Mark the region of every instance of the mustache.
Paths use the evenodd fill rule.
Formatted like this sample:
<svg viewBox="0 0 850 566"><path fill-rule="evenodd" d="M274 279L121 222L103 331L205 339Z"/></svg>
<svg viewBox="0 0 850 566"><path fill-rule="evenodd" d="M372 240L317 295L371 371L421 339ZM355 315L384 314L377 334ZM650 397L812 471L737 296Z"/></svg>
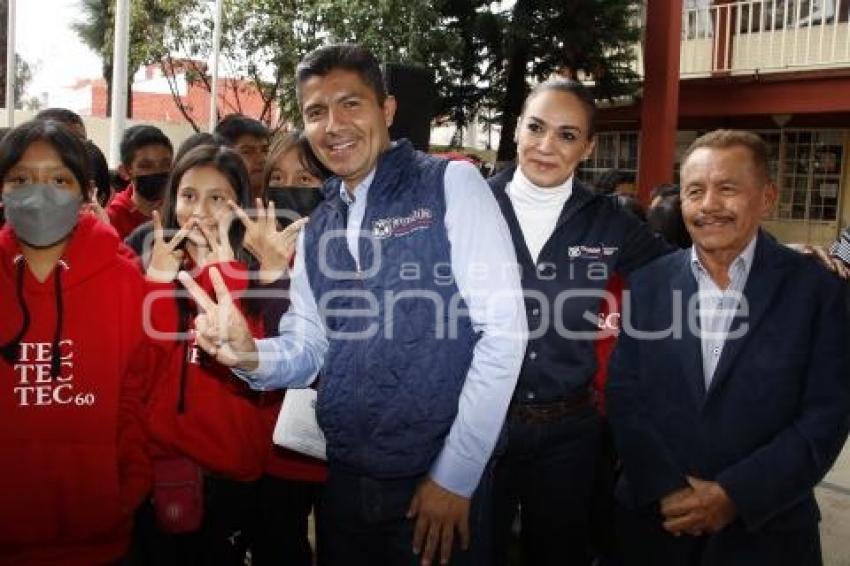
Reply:
<svg viewBox="0 0 850 566"><path fill-rule="evenodd" d="M736 216L731 214L715 214L711 215L700 215L694 218L692 222L695 226L700 227L713 223L724 222L733 222L736 220Z"/></svg>

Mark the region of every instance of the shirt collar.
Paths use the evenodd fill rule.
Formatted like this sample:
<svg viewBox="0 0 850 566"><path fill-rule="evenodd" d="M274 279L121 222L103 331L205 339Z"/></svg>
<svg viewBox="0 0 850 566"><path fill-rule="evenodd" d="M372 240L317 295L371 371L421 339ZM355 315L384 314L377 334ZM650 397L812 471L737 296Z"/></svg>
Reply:
<svg viewBox="0 0 850 566"><path fill-rule="evenodd" d="M754 259L755 249L758 237L758 232L732 263L729 268L729 275L731 280L736 273L748 274L751 268ZM691 246L691 266L695 277L699 280L700 274L708 276L708 272L703 265L696 251L696 246Z"/></svg>
<svg viewBox="0 0 850 566"><path fill-rule="evenodd" d="M340 198L350 207L357 199L365 198L371 184L375 177L377 166L370 171L370 172L355 188L352 196L346 188L344 181L341 182L339 190Z"/></svg>

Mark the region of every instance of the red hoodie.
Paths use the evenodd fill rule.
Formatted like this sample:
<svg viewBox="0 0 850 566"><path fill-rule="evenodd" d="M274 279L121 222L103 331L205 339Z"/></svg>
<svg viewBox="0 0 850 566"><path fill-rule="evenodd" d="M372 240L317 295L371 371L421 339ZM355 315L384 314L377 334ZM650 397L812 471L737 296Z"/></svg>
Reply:
<svg viewBox="0 0 850 566"><path fill-rule="evenodd" d="M261 476L266 461L272 432L263 417L263 407L268 404L265 394L253 391L227 368L210 358L192 341L173 341L166 367L155 379L147 412L149 430L154 440L153 457L187 456L209 472L239 481L251 481ZM161 332L175 332L178 328L178 310L174 291L186 292L178 283L149 284L156 293L149 296L154 327ZM248 274L244 265L235 261L217 265L227 286L237 297L237 305L241 305L237 295L247 288ZM197 283L214 298L208 265L196 278ZM256 336L262 336L262 322L250 321ZM192 306L190 321L195 315L193 302L188 299Z"/></svg>
<svg viewBox="0 0 850 566"><path fill-rule="evenodd" d="M41 284L28 269L13 231L7 225L0 233L0 345L12 342L24 325L23 307L29 312L29 324L19 343L9 347L12 363L0 358L0 541L0 564L101 564L120 559L128 549L133 512L150 488L150 465L141 408L148 384L150 345L144 336L141 307L146 285L137 267L129 260L113 230L93 216L82 214L59 264L60 286L56 284L56 270ZM60 367L58 378L50 377L52 361ZM22 297L18 298L17 277L22 276ZM52 355L58 342L58 356ZM56 336L61 314L61 330Z"/></svg>
<svg viewBox="0 0 850 566"><path fill-rule="evenodd" d="M602 415L607 415L605 389L608 377L607 373L608 363L617 341L620 327L620 317L622 306L622 298L625 282L620 273L614 273L607 283L606 290L612 301L602 299L598 319L599 334L595 344L595 351L597 363L597 369L593 378L593 386L596 393L597 407Z"/></svg>
<svg viewBox="0 0 850 566"><path fill-rule="evenodd" d="M132 182L126 189L116 194L107 207L106 212L110 220L110 224L114 227L122 241L128 237L138 226L150 220L150 218L139 211L133 201L134 187Z"/></svg>
<svg viewBox="0 0 850 566"><path fill-rule="evenodd" d="M282 448L269 441L269 447L265 473L281 479L308 482L325 482L327 478L327 466L323 461ZM277 336L280 318L289 306L288 295L289 279L284 277L272 283L262 285L254 280L254 287L260 291L260 296L252 301L260 301L253 305L254 309L263 313L264 337ZM264 392L263 404L261 408L262 416L268 431L268 438L271 439L280 412L285 390ZM289 263L291 269L294 260Z"/></svg>

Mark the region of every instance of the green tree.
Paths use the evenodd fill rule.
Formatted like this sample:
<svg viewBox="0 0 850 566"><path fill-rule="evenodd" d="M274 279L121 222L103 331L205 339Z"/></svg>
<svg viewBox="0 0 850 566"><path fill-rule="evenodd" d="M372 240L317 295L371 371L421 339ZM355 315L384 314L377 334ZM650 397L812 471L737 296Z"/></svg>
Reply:
<svg viewBox="0 0 850 566"><path fill-rule="evenodd" d="M544 80L556 72L575 78L581 77L591 79L596 97L609 99L634 93L639 77L631 68L634 57L633 48L639 38L638 18L640 3L633 0L518 0L511 9L502 37L501 65L493 65L497 75L495 91L502 94L498 98L501 121L501 136L497 156L498 161L513 159L516 150L513 135L523 102L530 89L529 80Z"/></svg>
<svg viewBox="0 0 850 566"><path fill-rule="evenodd" d="M132 88L133 76L142 64L147 63L154 47L162 43L167 22L189 7L196 0L131 0L130 27L128 58L128 102L127 107L128 117L132 115ZM74 22L70 25L83 42L100 56L102 61L102 75L107 85L107 99L111 100L113 87L112 83L114 34L116 0L80 0L80 8L84 16L82 21ZM107 104L107 116L111 111L111 107Z"/></svg>
<svg viewBox="0 0 850 566"><path fill-rule="evenodd" d="M219 92L228 91L227 103L219 108L219 114L243 111L242 101L245 94L257 92L262 100L262 108L256 118L273 127L294 114L294 68L301 57L321 42L320 28L312 18L310 3L303 0L225 0L223 4L220 55ZM182 9L165 19L162 41L151 45L144 58L151 62L158 61L171 86L175 102L186 119L196 130L201 129L192 116L193 109L177 93L177 76L185 72L186 80L211 92L213 79L206 63L212 56L214 20L213 5L195 0L182 0ZM282 109L282 117L273 115L276 103Z"/></svg>
<svg viewBox="0 0 850 566"><path fill-rule="evenodd" d="M224 0L221 75L227 77L218 86L230 90L230 107L221 108L221 113L241 110L240 93L255 88L264 102L259 118L274 127L274 106L281 108L281 121L299 121L295 100L294 69L302 56L320 44L332 41L356 42L370 48L382 61L424 64L435 70L439 99L434 112L439 121L452 122L462 131L476 115L484 115L491 128L498 124L502 133L498 154L499 159L514 158L513 134L522 103L532 84L556 73L592 81L596 96L609 99L630 94L635 90L638 77L632 70L633 48L639 37L637 18L640 0L518 0L507 8L487 0ZM135 69L141 63L159 62L172 86L172 94L187 120L195 126L190 110L178 95L176 76L185 71L187 79L211 91L211 77L205 63L211 56L213 23L212 4L204 0L133 0L131 66ZM89 18L84 37L99 37L112 23ZM92 9L100 5L100 15L114 0L81 0ZM111 31L99 49L106 54L111 48Z"/></svg>

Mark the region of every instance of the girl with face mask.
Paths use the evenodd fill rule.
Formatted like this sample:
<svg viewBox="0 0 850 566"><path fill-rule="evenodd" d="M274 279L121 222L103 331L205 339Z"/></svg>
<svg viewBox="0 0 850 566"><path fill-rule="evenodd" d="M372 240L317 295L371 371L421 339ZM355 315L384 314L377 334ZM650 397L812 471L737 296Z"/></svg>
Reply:
<svg viewBox="0 0 850 566"><path fill-rule="evenodd" d="M152 437L155 476L154 511L159 528L150 544L173 550L175 563L243 564L246 549L251 548L259 486L268 460L274 423L265 417L280 410L281 395L254 392L199 348L190 325L199 309L176 280L177 272L186 270L197 284L211 293L216 282L240 296L240 308L258 337L276 328L278 318L270 319L267 312L282 312L286 307L285 293L264 293L260 299L249 296L265 282L279 281L289 265L300 223L281 233L273 223L274 211L260 207L255 221L242 210L251 204L249 179L240 156L227 147L203 145L188 151L176 164L165 193L162 214L153 212L153 244L145 271L153 291L149 297L154 328L176 337L165 370L155 379L148 407L148 422ZM167 473L194 466L204 483L203 514L195 517L196 524L172 523L162 486L172 482ZM236 219L234 208L245 220ZM175 532L192 532L188 537Z"/></svg>
<svg viewBox="0 0 850 566"><path fill-rule="evenodd" d="M277 139L270 149L264 172L264 199L268 202L274 202L281 223L287 224L299 218L308 216L322 200L321 188L324 181L331 175L314 155L302 131L294 130Z"/></svg>
<svg viewBox="0 0 850 566"><path fill-rule="evenodd" d="M252 560L255 565L284 564L294 566L310 566L313 562L313 555L308 536L308 516L314 511L319 515L322 489L327 476L327 468L324 462L271 444L264 476L261 480L257 528L253 535ZM288 226L297 219L308 216L322 200L320 189L323 181L329 174L313 156L308 143L299 130L284 135L273 142L264 170L264 200L274 206L279 225ZM268 425L272 427L278 418L279 406L265 413ZM320 557L322 538L320 529L316 532L315 542ZM265 336L272 336L278 334L275 326ZM279 318L284 313L281 309L272 316ZM277 391L276 395L283 395L284 391ZM288 284L288 278L281 281Z"/></svg>
<svg viewBox="0 0 850 566"><path fill-rule="evenodd" d="M0 563L115 563L127 553L134 511L149 490L151 472L141 406L156 359L145 336L141 306L145 296L145 280L112 228L83 210L92 190L85 148L73 134L51 121L32 121L13 129L0 144L0 175L6 223L0 234L0 422L0 468L3 480L0 502Z"/></svg>

